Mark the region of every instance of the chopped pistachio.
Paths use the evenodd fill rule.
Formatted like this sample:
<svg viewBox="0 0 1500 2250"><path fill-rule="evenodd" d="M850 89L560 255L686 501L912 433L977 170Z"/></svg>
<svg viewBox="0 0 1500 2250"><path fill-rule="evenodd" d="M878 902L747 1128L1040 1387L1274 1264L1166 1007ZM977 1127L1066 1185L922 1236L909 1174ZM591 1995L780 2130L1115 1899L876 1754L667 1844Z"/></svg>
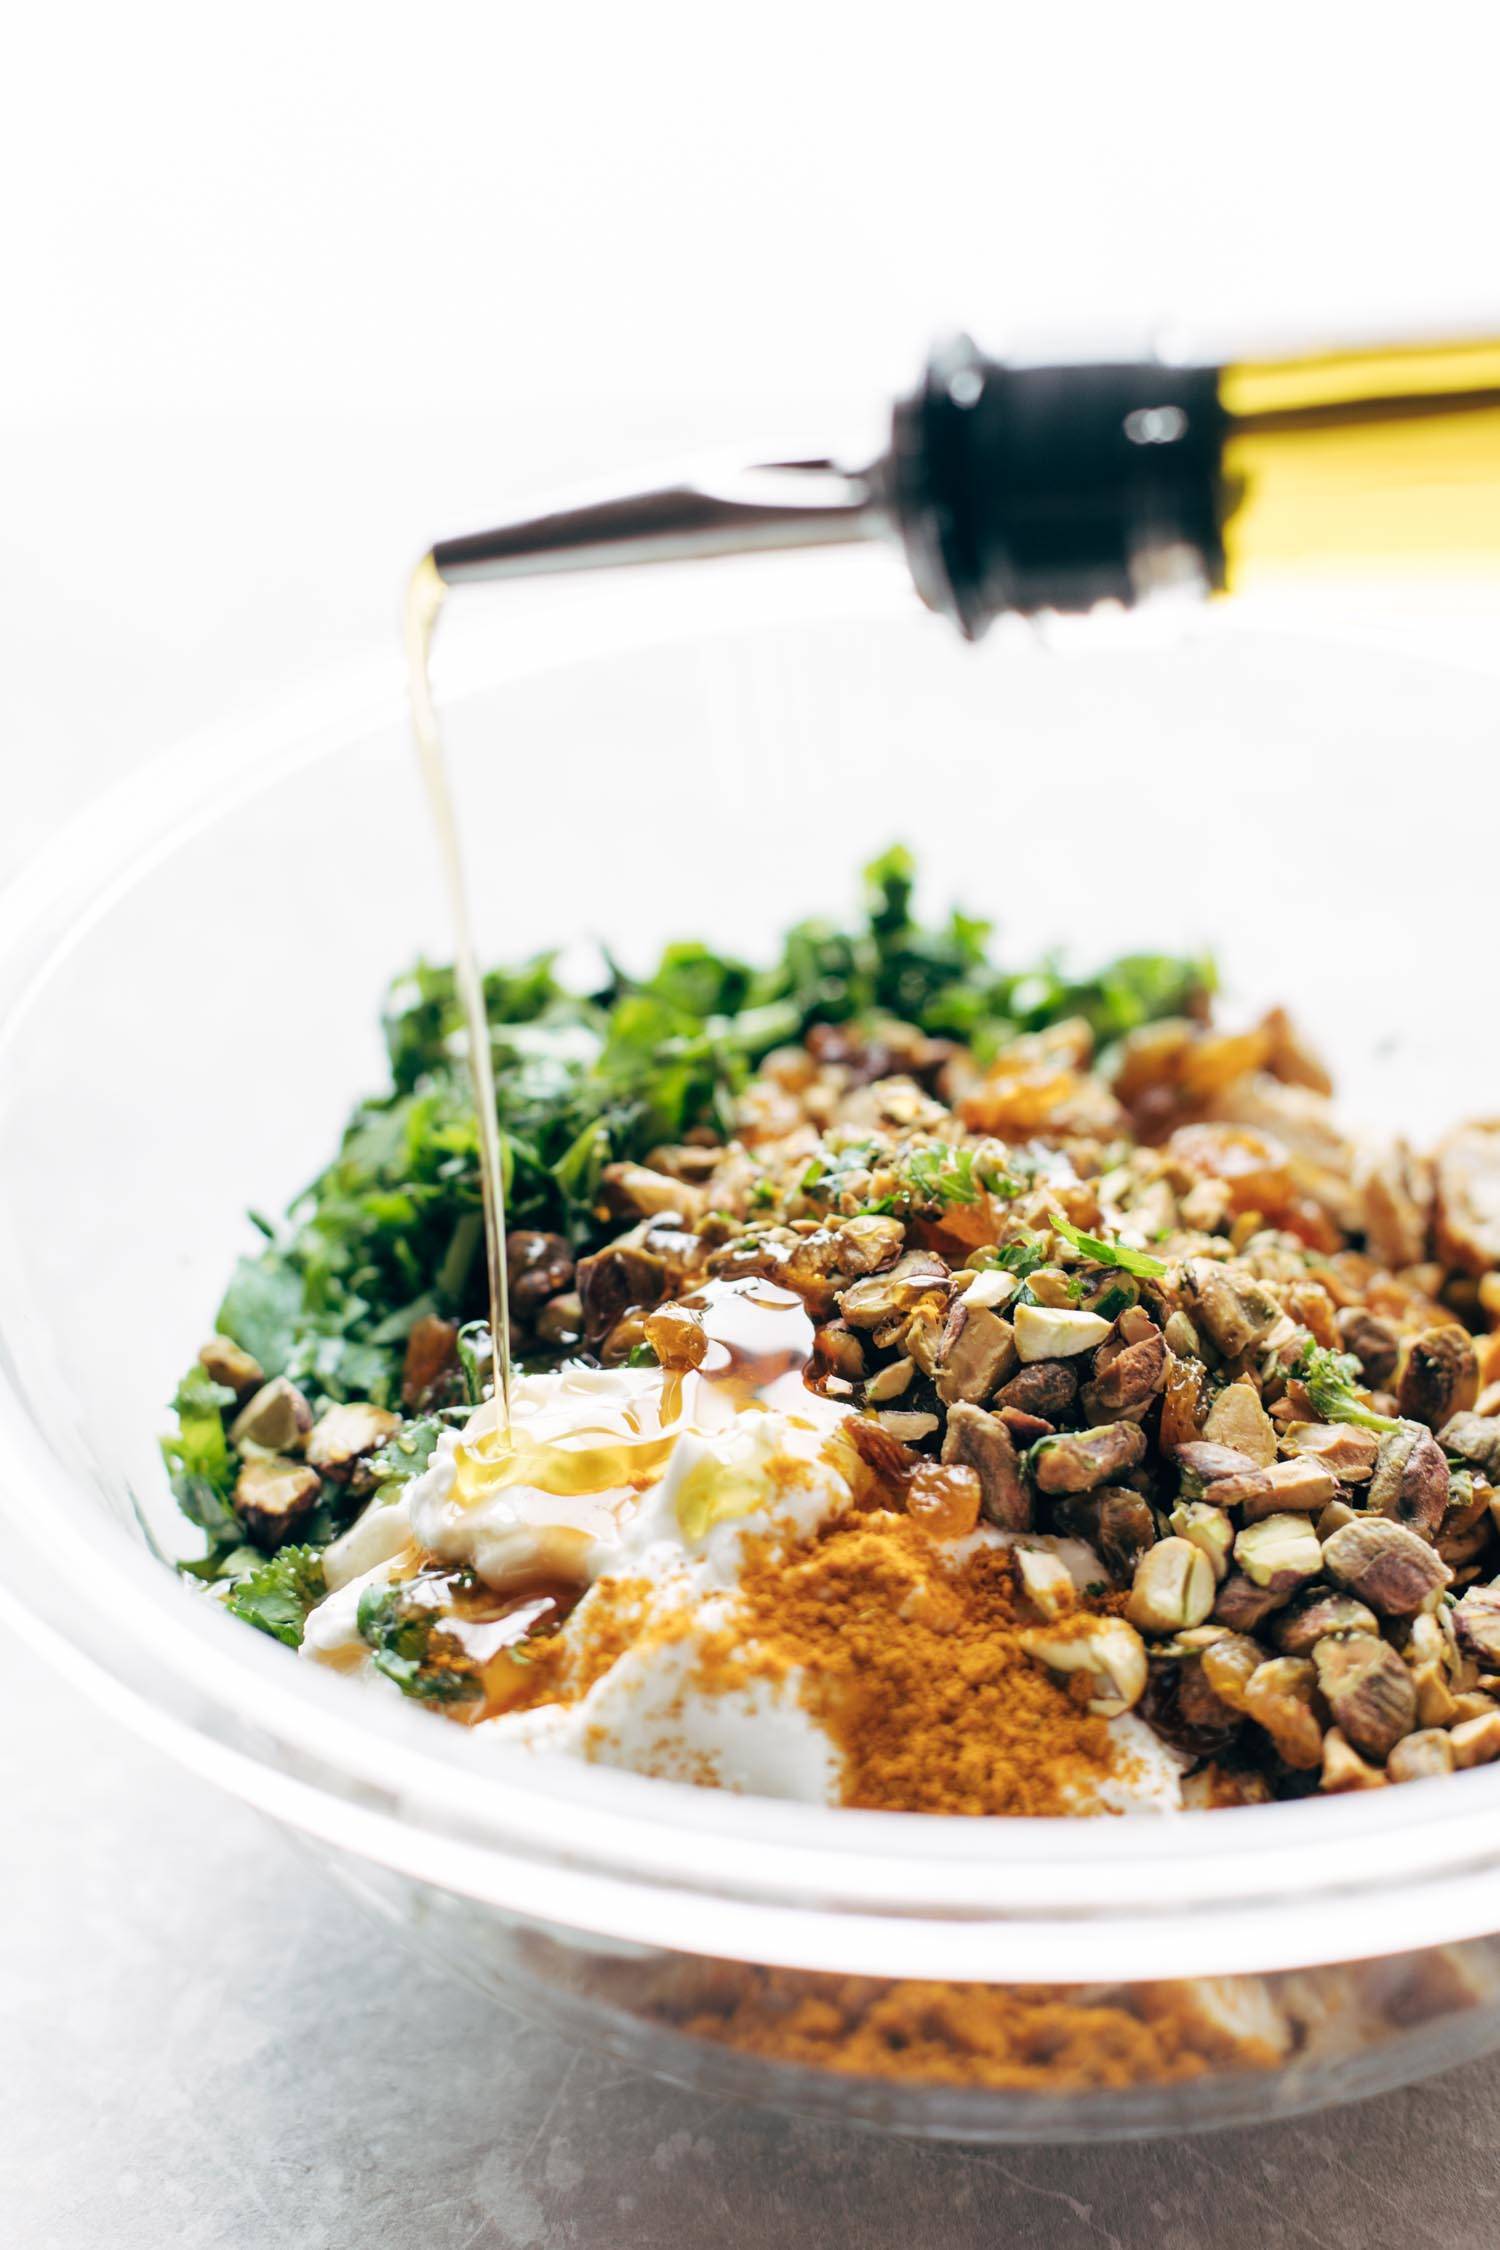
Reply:
<svg viewBox="0 0 1500 2250"><path fill-rule="evenodd" d="M982 1512L987 1520L1011 1531L1030 1529L1033 1516L1033 1493L1022 1473L1010 1431L997 1415L963 1402L949 1410L942 1448L942 1461L972 1467L980 1479Z"/></svg>
<svg viewBox="0 0 1500 2250"><path fill-rule="evenodd" d="M1268 1630L1279 1653L1292 1656L1310 1656L1319 1641L1332 1634L1360 1633L1378 1635L1381 1626L1374 1612L1351 1596L1320 1587L1309 1589L1271 1619Z"/></svg>
<svg viewBox="0 0 1500 2250"><path fill-rule="evenodd" d="M310 1465L332 1480L359 1486L361 1470L369 1455L390 1438L400 1426L399 1415L360 1401L329 1408L317 1423L307 1443L306 1454Z"/></svg>
<svg viewBox="0 0 1500 2250"><path fill-rule="evenodd" d="M1442 1665L1429 1659L1412 1666L1412 1677L1419 1723L1423 1729L1447 1728L1458 1716L1458 1708L1449 1679Z"/></svg>
<svg viewBox="0 0 1500 2250"><path fill-rule="evenodd" d="M1395 1382L1398 1408L1403 1419L1420 1422L1437 1431L1456 1416L1473 1408L1478 1394L1478 1365L1474 1342L1462 1327L1450 1324L1426 1329L1403 1342Z"/></svg>
<svg viewBox="0 0 1500 2250"><path fill-rule="evenodd" d="M1169 1348L1180 1360L1201 1360L1203 1356L1202 1343L1192 1322L1184 1312L1179 1309L1171 1313L1164 1325L1164 1338Z"/></svg>
<svg viewBox="0 0 1500 2250"><path fill-rule="evenodd" d="M1450 1730L1449 1737L1455 1763L1461 1770L1488 1763L1500 1756L1500 1711L1493 1710L1485 1715L1463 1720Z"/></svg>
<svg viewBox="0 0 1500 2250"><path fill-rule="evenodd" d="M1235 1533L1232 1521L1224 1512L1203 1502L1184 1501L1176 1504L1169 1517L1171 1529L1177 1537L1191 1541L1206 1556L1216 1581L1221 1582L1226 1576Z"/></svg>
<svg viewBox="0 0 1500 2250"><path fill-rule="evenodd" d="M877 1328L897 1315L911 1313L925 1294L946 1286L949 1271L943 1261L930 1253L918 1250L901 1255L887 1270L854 1280L841 1294L838 1307L846 1324L863 1329ZM897 1226L898 1240L904 1231Z"/></svg>
<svg viewBox="0 0 1500 2250"><path fill-rule="evenodd" d="M257 1455L243 1462L233 1492L233 1507L253 1539L265 1546L277 1546L311 1509L321 1488L318 1473L301 1462L269 1455Z"/></svg>
<svg viewBox="0 0 1500 2250"><path fill-rule="evenodd" d="M1235 1633L1252 1634L1287 1600L1288 1591L1258 1586L1242 1569L1231 1569L1220 1587L1213 1612L1214 1619Z"/></svg>
<svg viewBox="0 0 1500 2250"><path fill-rule="evenodd" d="M1127 1619L1142 1632L1171 1633L1199 1625L1210 1615L1215 1595L1215 1573L1205 1552L1190 1540L1175 1536L1159 1541L1142 1556L1138 1564L1126 1608Z"/></svg>
<svg viewBox="0 0 1500 2250"><path fill-rule="evenodd" d="M1451 1773L1457 1764L1451 1738L1446 1732L1432 1727L1423 1727L1407 1736L1395 1745L1387 1761L1386 1771L1389 1781L1400 1783Z"/></svg>
<svg viewBox="0 0 1500 2250"><path fill-rule="evenodd" d="M1417 1725L1417 1698L1411 1677L1394 1648L1374 1634L1356 1633L1326 1637L1315 1645L1312 1656L1319 1687L1337 1725L1358 1753L1382 1762L1398 1740Z"/></svg>
<svg viewBox="0 0 1500 2250"><path fill-rule="evenodd" d="M989 1309L973 1305L967 1296L955 1298L948 1311L934 1365L934 1376L939 1397L946 1404L983 1402L1015 1369L1018 1360L1010 1323Z"/></svg>
<svg viewBox="0 0 1500 2250"><path fill-rule="evenodd" d="M270 1453L285 1454L300 1449L312 1423L312 1413L300 1391L285 1377L280 1375L256 1391L230 1426L230 1441L237 1449L258 1448Z"/></svg>
<svg viewBox="0 0 1500 2250"><path fill-rule="evenodd" d="M1384 1517L1357 1518L1336 1531L1322 1546L1322 1561L1331 1577L1384 1615L1411 1616L1450 1582L1452 1574L1433 1548L1404 1526Z"/></svg>
<svg viewBox="0 0 1500 2250"><path fill-rule="evenodd" d="M1500 1581L1486 1586L1475 1585L1468 1588L1453 1610L1452 1619L1460 1644L1491 1672L1500 1671Z"/></svg>
<svg viewBox="0 0 1500 2250"><path fill-rule="evenodd" d="M939 1428L939 1418L931 1413L896 1410L879 1413L872 1418L892 1436L904 1444L914 1444L931 1435Z"/></svg>
<svg viewBox="0 0 1500 2250"><path fill-rule="evenodd" d="M1323 1740L1321 1786L1324 1793L1334 1794L1385 1786L1388 1776L1378 1766L1368 1763L1349 1742L1336 1725L1328 1731Z"/></svg>
<svg viewBox="0 0 1500 2250"><path fill-rule="evenodd" d="M1185 1474L1198 1479L1206 1488L1241 1476L1255 1474L1260 1465L1238 1450L1200 1439L1192 1439L1175 1446L1176 1459Z"/></svg>
<svg viewBox="0 0 1500 2250"><path fill-rule="evenodd" d="M859 1337L842 1322L831 1321L816 1329L814 1335L814 1352L818 1367L826 1373L836 1375L848 1383L858 1382L865 1374L864 1347ZM697 1366L706 1354L707 1334L699 1322L697 1332L705 1348L689 1364ZM657 1346L658 1358L664 1366L674 1364ZM656 1343L649 1319L646 1324L647 1340ZM674 1308L666 1307L658 1319Z"/></svg>
<svg viewBox="0 0 1500 2250"><path fill-rule="evenodd" d="M1026 1363L1052 1358L1067 1358L1095 1348L1108 1335L1112 1324L1093 1313L1043 1305L1021 1304L1015 1309L1014 1338L1019 1358Z"/></svg>
<svg viewBox="0 0 1500 2250"><path fill-rule="evenodd" d="M1409 1665L1414 1666L1426 1661L1435 1661L1448 1672L1456 1674L1460 1663L1456 1628L1451 1621L1452 1612L1435 1613L1424 1611L1413 1618L1408 1629L1403 1652Z"/></svg>
<svg viewBox="0 0 1500 2250"><path fill-rule="evenodd" d="M1254 1584L1268 1590L1288 1590L1319 1575L1324 1557L1311 1523L1302 1515L1284 1513L1269 1515L1241 1530L1234 1541L1234 1558L1239 1567Z"/></svg>
<svg viewBox="0 0 1500 2250"><path fill-rule="evenodd" d="M1090 1697L1087 1708L1094 1716L1115 1717L1132 1708L1144 1692L1148 1677L1145 1648L1137 1632L1125 1619L1088 1617L1059 1632L1045 1627L1026 1628L1021 1637L1026 1653L1052 1670L1068 1673L1082 1672L1088 1680Z"/></svg>
<svg viewBox="0 0 1500 2250"><path fill-rule="evenodd" d="M1318 1462L1301 1458L1276 1462L1243 1475L1217 1480L1206 1488L1203 1498L1216 1507L1241 1509L1243 1520L1250 1522L1272 1513L1321 1509L1338 1490L1336 1479Z"/></svg>
<svg viewBox="0 0 1500 2250"><path fill-rule="evenodd" d="M916 1371L914 1361L908 1357L902 1357L890 1363L868 1379L865 1386L865 1398L872 1404L883 1404L903 1394L909 1386Z"/></svg>
<svg viewBox="0 0 1500 2250"><path fill-rule="evenodd" d="M1277 1457L1277 1440L1275 1428L1261 1403L1259 1392L1250 1377L1244 1377L1222 1389L1213 1403L1203 1425L1203 1440L1229 1447L1245 1455L1258 1467L1269 1467Z"/></svg>
<svg viewBox="0 0 1500 2250"><path fill-rule="evenodd" d="M227 1337L216 1334L208 1339L198 1352L198 1359L212 1380L232 1390L241 1400L265 1381L262 1368L254 1356Z"/></svg>
<svg viewBox="0 0 1500 2250"><path fill-rule="evenodd" d="M988 1270L974 1273L962 1291L965 1305L994 1309L1006 1304L1015 1294L1019 1285L1016 1277L996 1267Z"/></svg>
<svg viewBox="0 0 1500 2250"><path fill-rule="evenodd" d="M1373 1431L1343 1423L1334 1424L1295 1422L1283 1429L1280 1441L1281 1451L1288 1456L1316 1461L1327 1470L1335 1483L1349 1484L1367 1482L1372 1476L1381 1448L1381 1438Z"/></svg>
<svg viewBox="0 0 1500 2250"><path fill-rule="evenodd" d="M1259 1342L1281 1316L1281 1308L1265 1288L1247 1269L1200 1257L1189 1260L1183 1271L1195 1324L1206 1333L1224 1358L1233 1360Z"/></svg>
<svg viewBox="0 0 1500 2250"><path fill-rule="evenodd" d="M1244 1701L1246 1714L1269 1734L1286 1765L1304 1770L1321 1765L1323 1733L1312 1705L1317 1682L1313 1664L1308 1660L1279 1657L1262 1664L1245 1684Z"/></svg>
<svg viewBox="0 0 1500 2250"><path fill-rule="evenodd" d="M1058 1556L1050 1550L1020 1545L1012 1551L1026 1598L1045 1620L1050 1622L1071 1611L1076 1605L1076 1589L1070 1572Z"/></svg>
<svg viewBox="0 0 1500 2250"><path fill-rule="evenodd" d="M1147 1442L1139 1426L1132 1422L1118 1422L1084 1432L1068 1432L1041 1439L1029 1458L1037 1490L1052 1496L1081 1494L1115 1482L1143 1460Z"/></svg>

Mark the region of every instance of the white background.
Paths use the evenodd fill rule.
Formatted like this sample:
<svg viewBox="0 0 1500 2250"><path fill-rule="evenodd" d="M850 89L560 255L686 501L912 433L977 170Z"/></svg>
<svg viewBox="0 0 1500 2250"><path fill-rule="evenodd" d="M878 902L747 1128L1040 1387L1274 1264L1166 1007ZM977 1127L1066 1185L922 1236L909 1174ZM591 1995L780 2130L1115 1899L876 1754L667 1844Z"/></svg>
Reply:
<svg viewBox="0 0 1500 2250"><path fill-rule="evenodd" d="M1153 337L1225 350L1310 338L1498 326L1494 16L1488 7L1194 6L685 6L85 5L61 0L12 13L0 66L0 739L5 785L0 871L14 867L68 809L161 743L347 657L391 645L403 570L430 537L468 527L551 481L711 438L838 440L911 373L932 330L963 321L993 344L1134 347ZM41 2244L500 2244L911 2240L1199 2245L1491 2243L1499 2181L1485 2121L1500 2080L1481 2070L1344 2120L1174 2152L964 2159L732 2117L526 2039L390 1953L248 1819L155 1762L0 1646L0 1802L0 2182L15 2240Z"/></svg>
<svg viewBox="0 0 1500 2250"><path fill-rule="evenodd" d="M911 374L932 331L961 321L992 343L1134 346L1155 335L1213 350L1339 334L1475 327L1495 317L1494 16L1482 0L1404 9L1303 4L861 5L395 5L266 0L257 7L56 0L12 13L0 76L0 445L0 603L11 627L0 701L8 745L34 772L0 847L12 856L79 788L151 744L354 648L388 642L402 570L432 535L476 524L553 476L738 433L840 438Z"/></svg>

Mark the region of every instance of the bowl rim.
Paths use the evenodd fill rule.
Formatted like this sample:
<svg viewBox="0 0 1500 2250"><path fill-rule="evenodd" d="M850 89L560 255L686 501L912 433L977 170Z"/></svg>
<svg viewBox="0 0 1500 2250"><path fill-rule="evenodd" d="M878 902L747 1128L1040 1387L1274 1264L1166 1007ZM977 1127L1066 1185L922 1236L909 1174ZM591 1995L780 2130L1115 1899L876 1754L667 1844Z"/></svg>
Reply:
<svg viewBox="0 0 1500 2250"><path fill-rule="evenodd" d="M1049 1982L1251 1972L1373 1957L1490 1934L1500 1923L1500 1767L1390 1791L1114 1822L928 1816L812 1807L722 1794L545 1757L496 1772L464 1730L437 1727L398 1698L363 1694L243 1627L170 1571L98 1499L98 1485L39 1425L21 1375L28 1310L9 1290L0 1299L0 1510L9 1558L0 1607L36 1650L180 1762L335 1848L576 1937L838 1973ZM0 895L0 1068L52 975L112 904L238 803L400 719L405 679L395 655L342 666L282 701L190 735L78 813ZM667 651L789 622L912 620L867 572L808 571L804 562L744 574L728 622L722 593L731 573L662 572L599 603L539 603L529 630L459 667L458 696L501 693L511 683L652 646Z"/></svg>

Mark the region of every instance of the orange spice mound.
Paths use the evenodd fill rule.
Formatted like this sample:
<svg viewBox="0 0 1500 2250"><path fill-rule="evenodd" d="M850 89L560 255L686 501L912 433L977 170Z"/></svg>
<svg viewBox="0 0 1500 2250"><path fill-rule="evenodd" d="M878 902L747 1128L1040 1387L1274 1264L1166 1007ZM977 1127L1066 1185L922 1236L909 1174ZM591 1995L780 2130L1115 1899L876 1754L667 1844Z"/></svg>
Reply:
<svg viewBox="0 0 1500 2250"><path fill-rule="evenodd" d="M886 1981L721 1964L695 1969L655 1996L650 2013L684 2034L804 2067L883 2079L1049 2092L1173 2083L1219 2068L1266 2069L1284 2059L1280 2046L1253 2036L1235 2037L1200 2004L1193 1985L1120 1987L1093 1994L1064 1986L1006 1986L911 1980Z"/></svg>
<svg viewBox="0 0 1500 2250"><path fill-rule="evenodd" d="M1128 1765L1104 1720L1087 1715L1023 1650L1014 1565L1008 1552L982 1548L952 1568L940 1548L910 1517L882 1511L839 1521L790 1551L765 1540L750 1546L734 1626L709 1640L697 1671L708 1691L800 1671L804 1701L843 1754L843 1802L848 1806L952 1814L1064 1815L1093 1808L1099 1784Z"/></svg>
<svg viewBox="0 0 1500 2250"><path fill-rule="evenodd" d="M841 1802L852 1807L946 1814L1061 1816L1101 1810L1100 1786L1111 1780L1128 1784L1133 1761L1104 1720L1093 1716L1026 1653L1014 1562L1009 1552L982 1547L959 1562L912 1516L877 1508L839 1520L789 1548L768 1537L748 1541L731 1621L702 1638L690 1685L708 1696L796 1676L803 1702L842 1756ZM570 1629L536 1644L529 1663L513 1668L505 1708L580 1700L626 1651L680 1642L696 1630L691 1611L654 1608L647 1580L600 1581Z"/></svg>

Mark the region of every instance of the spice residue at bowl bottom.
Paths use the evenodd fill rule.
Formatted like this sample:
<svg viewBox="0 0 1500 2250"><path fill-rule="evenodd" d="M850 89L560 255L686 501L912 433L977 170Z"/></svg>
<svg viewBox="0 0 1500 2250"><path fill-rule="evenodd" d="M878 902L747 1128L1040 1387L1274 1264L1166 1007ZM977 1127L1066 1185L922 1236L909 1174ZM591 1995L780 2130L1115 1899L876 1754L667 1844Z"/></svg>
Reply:
<svg viewBox="0 0 1500 2250"><path fill-rule="evenodd" d="M1116 1986L1014 1985L847 1977L696 1960L595 1964L596 1984L615 2005L690 2037L803 2068L908 2084L1054 2093L1164 2086L1208 2076L1335 2064L1444 2018L1493 2004L1500 1987L1500 1966L1492 1940L1379 1961L1274 1975L1151 1981Z"/></svg>

